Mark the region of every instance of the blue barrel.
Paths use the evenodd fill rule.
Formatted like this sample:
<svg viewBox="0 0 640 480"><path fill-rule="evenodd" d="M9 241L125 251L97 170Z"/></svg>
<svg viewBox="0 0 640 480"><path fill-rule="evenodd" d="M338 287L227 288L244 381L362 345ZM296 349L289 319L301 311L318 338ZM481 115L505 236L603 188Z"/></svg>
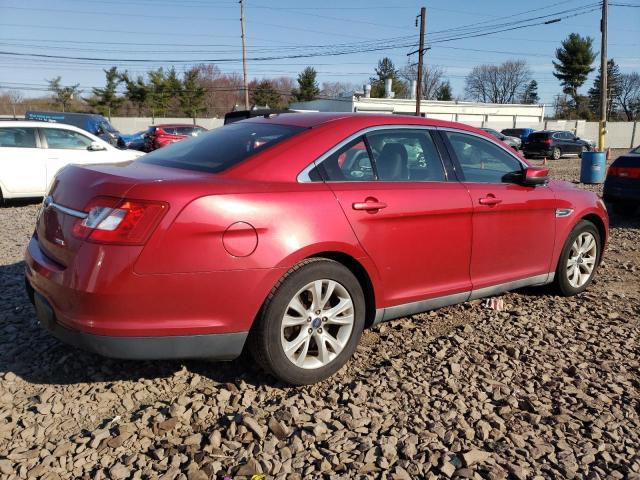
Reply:
<svg viewBox="0 0 640 480"><path fill-rule="evenodd" d="M581 162L580 182L583 183L592 184L603 183L606 175L606 159L605 152L583 152Z"/></svg>

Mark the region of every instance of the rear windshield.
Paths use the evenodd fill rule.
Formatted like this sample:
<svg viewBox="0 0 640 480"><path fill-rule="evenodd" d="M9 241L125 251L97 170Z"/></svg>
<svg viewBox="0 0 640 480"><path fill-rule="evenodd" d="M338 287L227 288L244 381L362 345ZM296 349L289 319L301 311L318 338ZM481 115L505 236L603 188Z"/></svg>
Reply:
<svg viewBox="0 0 640 480"><path fill-rule="evenodd" d="M535 132L530 134L527 138L529 140L545 139L550 137L552 133L546 132Z"/></svg>
<svg viewBox="0 0 640 480"><path fill-rule="evenodd" d="M501 132L505 135L511 136L515 136L519 135L523 133L523 130L519 129L505 129Z"/></svg>
<svg viewBox="0 0 640 480"><path fill-rule="evenodd" d="M223 171L256 154L304 130L303 127L247 122L239 122L221 127L208 132L201 133L198 137L175 143L152 152L140 158L141 162L177 168L202 171L214 173Z"/></svg>

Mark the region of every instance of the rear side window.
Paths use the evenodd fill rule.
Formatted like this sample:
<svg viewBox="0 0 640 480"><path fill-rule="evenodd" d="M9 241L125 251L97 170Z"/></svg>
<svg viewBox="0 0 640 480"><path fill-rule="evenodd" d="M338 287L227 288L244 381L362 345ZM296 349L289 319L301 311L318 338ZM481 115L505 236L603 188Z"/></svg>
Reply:
<svg viewBox="0 0 640 480"><path fill-rule="evenodd" d="M17 148L36 148L35 128L27 128L13 127L11 128L0 128L0 147Z"/></svg>
<svg viewBox="0 0 640 480"><path fill-rule="evenodd" d="M180 135L186 135L197 136L205 131L203 128L195 127L175 127L174 130L175 130L175 134Z"/></svg>
<svg viewBox="0 0 640 480"><path fill-rule="evenodd" d="M214 173L221 172L270 147L305 130L303 127L247 122L241 122L221 127L201 134L196 138L181 142L174 143L144 156L139 161L163 166Z"/></svg>
<svg viewBox="0 0 640 480"><path fill-rule="evenodd" d="M549 138L550 134L548 133L542 133L544 132L537 133L533 132L535 133L531 133L527 138L529 140L541 140Z"/></svg>

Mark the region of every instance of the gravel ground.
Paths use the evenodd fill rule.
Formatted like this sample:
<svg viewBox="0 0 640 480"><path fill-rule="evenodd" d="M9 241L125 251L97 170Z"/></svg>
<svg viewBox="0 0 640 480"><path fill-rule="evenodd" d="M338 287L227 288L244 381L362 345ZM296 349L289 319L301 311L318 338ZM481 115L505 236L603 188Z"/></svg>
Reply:
<svg viewBox="0 0 640 480"><path fill-rule="evenodd" d="M129 362L106 359L62 345L41 331L23 289L22 256L33 227L37 204L14 204L0 212L0 478L146 478L179 479L238 478L260 472L271 478L587 478L640 478L640 219L612 218L611 242L597 279L586 293L570 299L555 296L549 289L529 289L503 295L505 311L497 312L476 301L384 324L366 332L353 360L338 375L320 384L301 388L288 388L261 374L244 358L230 363L186 362ZM577 180L578 160L563 159L551 165L554 177Z"/></svg>

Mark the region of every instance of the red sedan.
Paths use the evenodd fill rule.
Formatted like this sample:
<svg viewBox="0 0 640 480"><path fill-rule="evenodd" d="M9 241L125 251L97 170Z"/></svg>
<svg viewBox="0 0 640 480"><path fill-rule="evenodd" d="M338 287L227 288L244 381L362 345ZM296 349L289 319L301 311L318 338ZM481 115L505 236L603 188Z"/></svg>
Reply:
<svg viewBox="0 0 640 480"><path fill-rule="evenodd" d="M149 127L144 136L144 149L148 152L164 147L168 145L188 138L195 137L207 131L205 128L196 125L184 124L163 124Z"/></svg>
<svg viewBox="0 0 640 480"><path fill-rule="evenodd" d="M26 254L27 287L42 325L61 340L107 356L142 359L201 357L233 360L246 346L260 365L287 383L302 384L323 380L344 365L353 353L364 328L372 324L521 287L554 283L562 295L574 295L586 289L592 280L607 240L608 216L597 195L547 178L548 170L532 166L482 131L466 125L415 117L351 114L281 114L238 122L157 151L127 164L68 166L58 174L44 202Z"/></svg>

